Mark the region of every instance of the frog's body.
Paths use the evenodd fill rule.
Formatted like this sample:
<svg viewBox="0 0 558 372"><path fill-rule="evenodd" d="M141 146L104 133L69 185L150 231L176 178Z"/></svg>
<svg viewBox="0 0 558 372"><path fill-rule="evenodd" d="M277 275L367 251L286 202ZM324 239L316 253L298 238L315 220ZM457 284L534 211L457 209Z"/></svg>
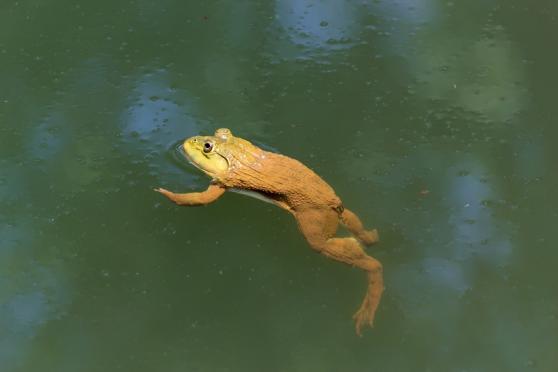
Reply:
<svg viewBox="0 0 558 372"><path fill-rule="evenodd" d="M224 177L219 180L225 187L234 189L233 191L242 193L246 191L254 192L288 210L295 210L312 206L327 206L334 209L341 208L341 201L335 194L331 187L312 171L296 160L277 154L260 150L257 156L257 161L252 165L239 162L239 166L235 167Z"/></svg>
<svg viewBox="0 0 558 372"><path fill-rule="evenodd" d="M334 238L339 221L364 244L373 244L379 239L376 230L365 230L357 216L344 207L332 188L314 172L298 161L280 154L265 151L245 140L234 136L228 129L218 129L213 136L198 136L187 139L183 146L188 160L212 178L209 188L205 192L197 193L177 194L161 188L155 189L179 205L205 205L217 199L227 190L243 193L272 203L292 213L297 221L301 231L312 248L330 258L356 266L367 271L369 285L365 298L360 308L354 316L357 334L360 334L362 326L366 324L372 325L375 312L380 300L383 289L382 268L379 262L366 254L357 240L353 238Z"/></svg>

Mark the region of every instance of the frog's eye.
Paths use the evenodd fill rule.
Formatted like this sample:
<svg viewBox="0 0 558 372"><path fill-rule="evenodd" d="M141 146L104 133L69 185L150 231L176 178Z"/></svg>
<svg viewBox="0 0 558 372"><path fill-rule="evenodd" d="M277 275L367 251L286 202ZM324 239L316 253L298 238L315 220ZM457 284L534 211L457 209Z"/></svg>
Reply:
<svg viewBox="0 0 558 372"><path fill-rule="evenodd" d="M213 143L209 142L205 142L203 146L203 149L204 153L208 153L212 151L213 147Z"/></svg>

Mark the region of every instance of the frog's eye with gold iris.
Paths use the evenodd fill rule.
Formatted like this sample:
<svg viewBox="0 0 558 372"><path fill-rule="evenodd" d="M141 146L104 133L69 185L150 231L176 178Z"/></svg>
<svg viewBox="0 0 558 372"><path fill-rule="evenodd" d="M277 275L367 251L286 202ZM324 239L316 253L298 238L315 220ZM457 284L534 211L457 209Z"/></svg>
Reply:
<svg viewBox="0 0 558 372"><path fill-rule="evenodd" d="M203 147L203 151L204 153L208 153L212 151L213 149L213 143L208 141L204 143Z"/></svg>

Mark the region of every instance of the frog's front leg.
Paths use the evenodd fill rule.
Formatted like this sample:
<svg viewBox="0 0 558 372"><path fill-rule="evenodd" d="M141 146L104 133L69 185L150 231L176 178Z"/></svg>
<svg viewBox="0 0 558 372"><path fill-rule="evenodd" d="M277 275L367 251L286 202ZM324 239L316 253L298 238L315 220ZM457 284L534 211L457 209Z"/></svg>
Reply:
<svg viewBox="0 0 558 372"><path fill-rule="evenodd" d="M202 192L184 193L175 193L162 188L157 188L153 190L164 195L169 199L179 205L186 206L197 206L209 204L219 198L226 190L223 186L215 184L210 184L207 190Z"/></svg>

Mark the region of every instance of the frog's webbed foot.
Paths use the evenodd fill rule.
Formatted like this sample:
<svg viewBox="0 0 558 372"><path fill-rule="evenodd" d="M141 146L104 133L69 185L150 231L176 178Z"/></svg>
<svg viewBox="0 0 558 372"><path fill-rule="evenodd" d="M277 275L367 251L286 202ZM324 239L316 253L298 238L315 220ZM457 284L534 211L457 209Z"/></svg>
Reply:
<svg viewBox="0 0 558 372"><path fill-rule="evenodd" d="M381 296L381 291L375 295L368 292L366 295L360 307L357 311L353 316L353 320L355 321L355 330L358 336L362 336L362 327L367 326L373 327L373 324L376 310Z"/></svg>
<svg viewBox="0 0 558 372"><path fill-rule="evenodd" d="M376 229L370 230L365 230L362 223L356 214L349 210L345 208L340 216L340 220L343 225L358 239L365 245L370 245L375 243L379 241L379 237L378 233Z"/></svg>
<svg viewBox="0 0 558 372"><path fill-rule="evenodd" d="M330 214L328 211L311 209L303 211L297 211L295 215L301 231L312 248L324 255L335 260L354 266L366 271L368 284L367 290L362 303L359 309L353 317L355 324L356 333L360 336L362 331L362 327L367 325L372 326L376 310L379 304L384 289L383 282L383 272L381 263L365 253L362 247L355 238L336 238L332 237L336 231L338 223L337 213Z"/></svg>

